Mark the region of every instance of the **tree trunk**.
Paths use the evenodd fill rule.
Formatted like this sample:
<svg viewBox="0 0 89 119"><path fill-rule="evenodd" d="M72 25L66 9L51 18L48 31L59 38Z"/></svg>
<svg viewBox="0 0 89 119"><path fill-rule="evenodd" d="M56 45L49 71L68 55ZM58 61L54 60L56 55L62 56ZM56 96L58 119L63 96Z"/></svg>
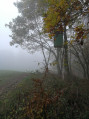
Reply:
<svg viewBox="0 0 89 119"><path fill-rule="evenodd" d="M59 77L62 77L62 72L60 68L59 63L57 63L57 72Z"/></svg>
<svg viewBox="0 0 89 119"><path fill-rule="evenodd" d="M64 23L64 77L65 79L68 75L69 77L69 70L68 57L68 46L67 41L68 43L67 38L66 29L66 25Z"/></svg>
<svg viewBox="0 0 89 119"><path fill-rule="evenodd" d="M61 66L60 65L62 64L59 64L60 50L60 48L57 48L57 55L56 59L57 63L57 68L58 76L61 77L62 75Z"/></svg>

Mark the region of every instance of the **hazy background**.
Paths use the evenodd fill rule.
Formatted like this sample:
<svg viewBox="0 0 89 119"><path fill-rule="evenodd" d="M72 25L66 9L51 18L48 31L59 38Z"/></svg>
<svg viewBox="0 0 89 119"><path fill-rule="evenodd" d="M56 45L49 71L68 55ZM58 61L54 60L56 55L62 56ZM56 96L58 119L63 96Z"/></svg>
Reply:
<svg viewBox="0 0 89 119"><path fill-rule="evenodd" d="M4 0L0 1L0 70L13 70L24 71L28 70L30 71L35 70L39 68L38 66L38 62L41 62L42 58L42 56L39 52L34 54L30 54L25 50L24 50L19 47L20 48L15 48L14 46L10 46L9 43L11 40L12 39L8 36L11 34L11 31L9 30L10 29L5 27L5 24L7 24L14 18L18 15L18 13L17 8L12 4L17 0Z"/></svg>

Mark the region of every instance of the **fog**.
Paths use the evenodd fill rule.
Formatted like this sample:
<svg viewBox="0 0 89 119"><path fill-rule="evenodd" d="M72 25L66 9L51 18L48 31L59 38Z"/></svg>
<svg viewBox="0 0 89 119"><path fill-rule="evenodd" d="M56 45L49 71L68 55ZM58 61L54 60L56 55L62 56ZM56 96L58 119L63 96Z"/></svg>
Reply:
<svg viewBox="0 0 89 119"><path fill-rule="evenodd" d="M40 52L36 52L35 54L30 54L25 50L21 49L20 47L16 48L14 46L10 46L9 43L12 39L8 36L12 33L11 32L7 27L6 29L5 24L7 24L14 18L18 15L18 13L17 9L13 4L14 1L17 1L15 0L7 0L9 1L4 0L2 1L0 1L1 5L0 3L0 70L10 70L25 71L34 71L38 69L39 69L38 65L39 64L37 63L42 61L42 56Z"/></svg>
<svg viewBox="0 0 89 119"><path fill-rule="evenodd" d="M34 71L40 68L40 65L38 68L38 61L39 63L42 59L42 56L38 53L36 53L32 55L28 53L27 52L20 49L19 48L18 52L14 52L9 50L0 50L0 70L9 70L24 71Z"/></svg>

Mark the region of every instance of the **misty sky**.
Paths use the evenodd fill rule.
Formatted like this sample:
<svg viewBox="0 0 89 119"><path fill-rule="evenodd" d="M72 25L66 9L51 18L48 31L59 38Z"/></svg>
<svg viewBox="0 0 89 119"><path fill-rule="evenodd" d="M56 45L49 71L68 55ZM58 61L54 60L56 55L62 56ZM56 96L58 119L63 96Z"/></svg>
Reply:
<svg viewBox="0 0 89 119"><path fill-rule="evenodd" d="M9 43L11 40L12 39L8 36L12 33L11 32L8 27L7 29L5 26L5 24L7 24L14 18L18 15L18 13L17 9L13 4L13 2L17 1L15 0L1 0L0 3L0 69L6 70L10 69L8 70L22 70L20 71L28 70L32 71L33 70L38 69L38 64L37 66L38 62L40 62L42 59L42 57L39 52L38 54L37 52L34 54L33 55L28 53L26 50L22 50L19 46L19 48L15 48L14 46L10 46Z"/></svg>

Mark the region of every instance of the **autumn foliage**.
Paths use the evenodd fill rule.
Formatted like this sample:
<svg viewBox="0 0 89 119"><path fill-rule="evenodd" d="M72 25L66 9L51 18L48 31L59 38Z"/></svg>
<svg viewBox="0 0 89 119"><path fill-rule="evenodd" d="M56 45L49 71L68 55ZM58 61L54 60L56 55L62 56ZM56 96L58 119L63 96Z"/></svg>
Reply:
<svg viewBox="0 0 89 119"><path fill-rule="evenodd" d="M88 5L87 0L85 3L81 3L83 2L79 0L46 0L46 1L48 4L48 10L44 13L43 17L44 15L44 32L48 33L50 38L52 38L55 34L55 33L59 31L59 33L64 31L64 25L67 26L72 26L76 21L77 20L78 22L78 18L81 16L83 17L87 15L88 12L89 14L89 8L88 10L87 3ZM78 32L76 40L77 39L81 38L84 39L85 37L86 32L85 30L81 28L81 32L79 29L79 27L76 27L75 31Z"/></svg>
<svg viewBox="0 0 89 119"><path fill-rule="evenodd" d="M85 39L86 39L89 32L89 29L84 28L84 26L83 25L77 26L75 29L76 36L75 34L76 38L75 38L78 43L79 41L82 46ZM81 40L80 41L80 39L81 39Z"/></svg>
<svg viewBox="0 0 89 119"><path fill-rule="evenodd" d="M33 79L34 83L34 87L32 91L32 95L31 99L27 108L27 115L31 117L31 119L35 118L36 119L45 119L49 118L50 115L48 114L51 108L54 107L61 95L62 94L61 91L56 91L54 95L50 93L50 91L45 87L44 80L40 79ZM54 116L56 113L55 111L55 113Z"/></svg>

